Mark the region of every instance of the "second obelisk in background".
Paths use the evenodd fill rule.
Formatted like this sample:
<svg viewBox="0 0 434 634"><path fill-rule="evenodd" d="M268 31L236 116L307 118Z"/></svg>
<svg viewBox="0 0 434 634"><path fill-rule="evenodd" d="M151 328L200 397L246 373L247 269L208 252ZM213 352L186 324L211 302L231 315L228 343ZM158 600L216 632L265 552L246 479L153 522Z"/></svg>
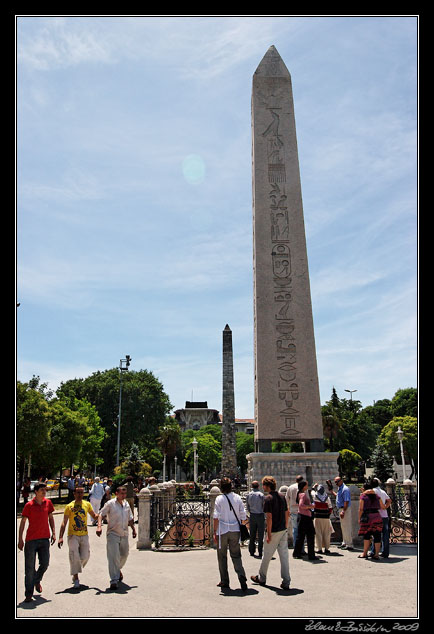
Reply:
<svg viewBox="0 0 434 634"><path fill-rule="evenodd" d="M235 420L234 374L233 366L232 330L227 324L223 332L223 374L222 397L222 463L221 467L222 475L231 478L235 478L237 474L236 439Z"/></svg>

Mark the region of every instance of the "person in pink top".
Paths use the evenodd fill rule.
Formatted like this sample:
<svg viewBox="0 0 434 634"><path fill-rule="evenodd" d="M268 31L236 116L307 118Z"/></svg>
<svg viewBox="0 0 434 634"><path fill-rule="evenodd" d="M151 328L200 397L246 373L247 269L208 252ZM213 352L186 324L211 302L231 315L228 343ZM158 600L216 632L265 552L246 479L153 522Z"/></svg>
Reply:
<svg viewBox="0 0 434 634"><path fill-rule="evenodd" d="M308 560L316 560L320 559L315 554L314 542L315 536L315 531L312 513L314 506L310 498L308 490L308 483L303 480L298 483L298 489L297 498L299 507L298 516L298 526L297 539L294 548L293 557L298 559L302 558L302 549L305 538L307 539L308 555Z"/></svg>

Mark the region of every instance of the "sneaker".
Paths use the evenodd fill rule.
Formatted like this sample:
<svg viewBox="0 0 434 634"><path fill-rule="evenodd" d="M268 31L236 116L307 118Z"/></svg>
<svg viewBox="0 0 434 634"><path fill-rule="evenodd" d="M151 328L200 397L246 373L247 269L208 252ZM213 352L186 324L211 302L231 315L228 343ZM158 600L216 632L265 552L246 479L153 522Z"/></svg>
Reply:
<svg viewBox="0 0 434 634"><path fill-rule="evenodd" d="M326 549L324 550L324 554L329 554L332 552L330 550Z"/></svg>
<svg viewBox="0 0 434 634"><path fill-rule="evenodd" d="M42 593L42 587L40 583L36 584L35 583L35 588L38 593Z"/></svg>
<svg viewBox="0 0 434 634"><path fill-rule="evenodd" d="M290 588L289 584L287 585L282 582L282 584L280 586L281 589L285 590L289 590Z"/></svg>
<svg viewBox="0 0 434 634"><path fill-rule="evenodd" d="M116 590L118 589L118 585L115 581L115 583L111 583L110 586L110 590Z"/></svg>
<svg viewBox="0 0 434 634"><path fill-rule="evenodd" d="M32 602L33 600L33 596L31 595L29 595L25 597L24 602Z"/></svg>
<svg viewBox="0 0 434 634"><path fill-rule="evenodd" d="M80 583L78 578L74 580L74 587L75 589L79 589L80 587Z"/></svg>

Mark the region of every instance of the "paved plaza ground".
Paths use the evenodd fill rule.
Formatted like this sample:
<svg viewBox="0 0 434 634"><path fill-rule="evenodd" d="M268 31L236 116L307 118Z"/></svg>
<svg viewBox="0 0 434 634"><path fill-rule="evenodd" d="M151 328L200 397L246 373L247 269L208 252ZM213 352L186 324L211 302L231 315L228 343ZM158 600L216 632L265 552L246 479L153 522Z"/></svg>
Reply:
<svg viewBox="0 0 434 634"><path fill-rule="evenodd" d="M138 550L130 532L130 551L128 560L123 571L124 579L116 592L110 591L106 552L106 525L102 536L98 538L93 527L89 526L91 557L80 578L81 588L74 591L69 572L67 540L61 550L55 544L51 549L50 565L42 581L43 591L41 595L36 594L32 603L24 603L24 554L17 549L16 562L16 619L46 618L166 618L170 619L191 618L287 618L320 619L332 618L395 619L418 618L418 580L417 547L413 545L392 545L390 559L377 561L358 559L359 551L342 551L332 544L331 555L321 555L320 561L294 560L290 549L291 590L280 590L280 568L278 558L270 563L266 586L259 586L250 581L250 575L257 574L261 560L250 556L246 547L242 549L243 563L248 579L248 591L243 594L229 558L231 590L222 590L215 585L219 582L216 551L212 549L198 549L179 552L163 552ZM57 537L63 515L55 514Z"/></svg>

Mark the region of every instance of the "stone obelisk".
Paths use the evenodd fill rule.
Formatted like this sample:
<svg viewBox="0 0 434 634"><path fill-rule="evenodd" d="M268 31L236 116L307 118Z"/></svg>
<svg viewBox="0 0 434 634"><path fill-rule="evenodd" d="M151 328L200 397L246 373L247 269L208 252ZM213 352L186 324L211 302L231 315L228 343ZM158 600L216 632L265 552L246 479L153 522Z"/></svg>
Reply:
<svg viewBox="0 0 434 634"><path fill-rule="evenodd" d="M253 204L254 246L254 323L255 345L255 433L256 451L271 451L271 441L305 441L309 451L323 451L323 434L306 245L291 77L277 50L271 45L253 76L252 106Z"/></svg>
<svg viewBox="0 0 434 634"><path fill-rule="evenodd" d="M232 332L228 324L223 331L223 362L222 417L222 475L233 478L237 475L236 442L235 417L234 379L233 366Z"/></svg>

